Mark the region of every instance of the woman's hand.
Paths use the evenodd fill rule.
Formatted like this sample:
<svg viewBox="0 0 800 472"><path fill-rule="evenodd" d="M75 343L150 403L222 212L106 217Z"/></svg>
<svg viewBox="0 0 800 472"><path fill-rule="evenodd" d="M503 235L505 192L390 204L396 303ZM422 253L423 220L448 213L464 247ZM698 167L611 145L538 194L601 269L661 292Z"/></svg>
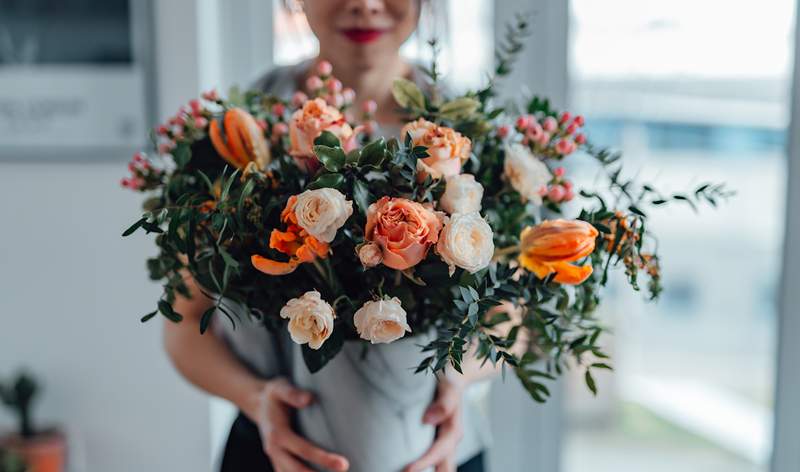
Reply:
<svg viewBox="0 0 800 472"><path fill-rule="evenodd" d="M313 472L301 462L306 461L328 470L345 471L349 470L349 462L342 456L325 451L296 434L291 427L292 410L306 407L313 403L313 396L308 392L298 389L290 384L285 378L275 378L265 382L264 386L258 393L245 413L256 423L260 432L263 448L277 472Z"/></svg>
<svg viewBox="0 0 800 472"><path fill-rule="evenodd" d="M462 378L455 380L442 375L439 380L437 390L437 396L435 400L428 408L423 417L423 423L437 426L437 435L435 441L426 453L416 461L406 467L405 472L418 472L435 466L435 472L454 472L457 466L456 461L456 453L458 444L463 436L461 408L462 396L465 384Z"/></svg>

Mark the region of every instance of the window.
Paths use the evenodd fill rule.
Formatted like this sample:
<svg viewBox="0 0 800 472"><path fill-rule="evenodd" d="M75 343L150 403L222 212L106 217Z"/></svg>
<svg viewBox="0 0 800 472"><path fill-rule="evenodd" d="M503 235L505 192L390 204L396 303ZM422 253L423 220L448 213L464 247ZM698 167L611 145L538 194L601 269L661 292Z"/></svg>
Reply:
<svg viewBox="0 0 800 472"><path fill-rule="evenodd" d="M697 215L679 206L654 213L652 223L660 233L666 291L660 305L648 304L636 296L614 297L604 313L615 332L608 342L618 370L601 380L601 398L597 401L587 399L577 378L570 384L568 402L569 427L565 437L564 471L720 470L733 471L766 471L771 447L775 345L775 304L764 295L774 296L779 275L785 196L784 181L788 115L787 96L791 71L794 1L730 2L724 0L656 2L572 0L571 46L572 108L586 114L588 131L598 143L622 148L629 157L627 170L668 190L685 190L683 182L725 181L739 193L718 210L704 209Z"/></svg>

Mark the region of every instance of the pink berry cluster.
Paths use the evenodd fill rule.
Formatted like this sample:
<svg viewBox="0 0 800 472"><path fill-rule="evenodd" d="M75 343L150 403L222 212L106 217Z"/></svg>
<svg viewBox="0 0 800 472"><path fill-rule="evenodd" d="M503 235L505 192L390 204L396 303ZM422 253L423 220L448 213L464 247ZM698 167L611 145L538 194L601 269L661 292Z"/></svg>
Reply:
<svg viewBox="0 0 800 472"><path fill-rule="evenodd" d="M315 70L316 74L309 77L306 81L306 87L313 98L323 98L328 104L341 110L348 108L353 104L356 98L356 92L351 88L343 88L342 82L332 75L333 68L330 62L326 61L321 61L317 65ZM294 95L298 102L304 102L302 92ZM302 103L298 103L296 105L302 105Z"/></svg>
<svg viewBox="0 0 800 472"><path fill-rule="evenodd" d="M192 139L206 133L212 115L211 111L204 106L200 100L193 99L186 106L182 106L175 115L168 120L167 123L157 126L155 130L158 141L158 152L162 155L170 154L178 142L187 138ZM203 99L210 102L219 103L220 99L216 91L206 92L202 95Z"/></svg>
<svg viewBox="0 0 800 472"><path fill-rule="evenodd" d="M540 120L534 115L523 115L516 119L515 128L522 136L522 144L530 147L533 153L542 157L562 158L573 153L582 145L586 143L586 137L580 131L584 124L584 118L579 115L574 117L568 112L564 112L558 119L553 116L547 116Z"/></svg>
<svg viewBox="0 0 800 472"><path fill-rule="evenodd" d="M565 171L564 167L558 167L553 170L553 178L549 184L539 189L538 194L544 199L557 204L571 201L575 198L573 183L565 178Z"/></svg>
<svg viewBox="0 0 800 472"><path fill-rule="evenodd" d="M356 103L356 92L351 88L343 88L342 82L333 75L333 68L331 63L327 61L321 61L316 66L315 75L310 76L306 81L306 86L311 98L322 98L327 104L347 113L348 121L355 121L356 117L349 113L349 109ZM374 118L379 105L373 100L366 100L361 106L361 125L356 128L357 134L363 132L370 137L378 132L378 125ZM310 96L299 90L292 98L292 105L297 108L301 108Z"/></svg>
<svg viewBox="0 0 800 472"><path fill-rule="evenodd" d="M143 153L136 153L128 165L131 176L122 178L120 182L121 186L136 191L145 191L156 188L160 185L164 174L162 169L155 168Z"/></svg>

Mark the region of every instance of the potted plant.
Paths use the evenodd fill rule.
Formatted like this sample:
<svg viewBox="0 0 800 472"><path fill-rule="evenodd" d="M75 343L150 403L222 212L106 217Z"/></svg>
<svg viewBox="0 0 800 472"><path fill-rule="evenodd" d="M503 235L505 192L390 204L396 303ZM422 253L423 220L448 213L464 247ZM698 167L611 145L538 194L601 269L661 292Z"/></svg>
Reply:
<svg viewBox="0 0 800 472"><path fill-rule="evenodd" d="M31 413L34 401L39 391L39 385L33 377L26 373L20 373L17 377L6 383L0 382L0 400L13 411L18 421L18 428L17 432L0 437L0 448L8 452L4 456L18 456L24 464L24 470L28 472L61 472L65 470L66 441L63 435L55 429L36 429L33 423Z"/></svg>

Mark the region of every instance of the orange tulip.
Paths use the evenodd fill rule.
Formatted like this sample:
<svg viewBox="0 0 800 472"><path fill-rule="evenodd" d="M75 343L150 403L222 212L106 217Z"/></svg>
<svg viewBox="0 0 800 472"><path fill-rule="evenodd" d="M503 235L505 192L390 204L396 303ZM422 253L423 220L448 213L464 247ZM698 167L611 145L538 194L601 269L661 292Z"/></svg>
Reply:
<svg viewBox="0 0 800 472"><path fill-rule="evenodd" d="M318 258L323 259L327 257L329 252L329 245L316 239L310 235L297 224L297 218L293 210L297 197L292 195L281 215L281 220L288 225L286 231L282 231L275 229L271 232L269 244L270 248L274 249L290 257L289 261L285 262L272 260L259 255L251 255L251 262L256 269L269 275L285 275L294 271L300 264L313 261Z"/></svg>
<svg viewBox="0 0 800 472"><path fill-rule="evenodd" d="M227 111L224 115L224 138L221 132L219 121L215 119L211 123L209 129L209 136L216 151L230 164L240 169L244 169L250 162L254 162L263 170L270 161L270 151L263 132L252 115L239 108L234 108Z"/></svg>
<svg viewBox="0 0 800 472"><path fill-rule="evenodd" d="M532 272L539 278L544 278L551 274L556 273L554 280L559 283L577 285L586 280L592 273L592 265L577 266L570 263L590 255L595 250L595 240L599 233L591 224L576 220L550 220L533 227L526 227L521 234L520 254L518 260L523 267Z"/></svg>

